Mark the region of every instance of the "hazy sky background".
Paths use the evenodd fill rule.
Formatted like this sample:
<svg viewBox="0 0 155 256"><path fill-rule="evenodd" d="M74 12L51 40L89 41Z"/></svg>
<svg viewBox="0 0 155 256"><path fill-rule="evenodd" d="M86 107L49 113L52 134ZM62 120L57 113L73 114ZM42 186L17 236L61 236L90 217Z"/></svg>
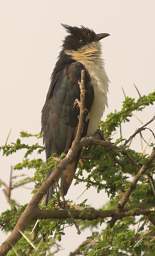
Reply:
<svg viewBox="0 0 155 256"><path fill-rule="evenodd" d="M111 81L109 91L109 107L106 111L106 113L119 107L123 98L122 87L129 96L138 97L133 84L135 83L142 94L155 90L155 0L103 0L93 1L83 0L73 1L31 0L0 0L0 116L1 120L0 129L0 144L4 143L10 129L12 130L10 141L13 141L21 130L27 130L32 132L36 132L40 131L40 121L41 111L49 85L51 73L55 64L62 41L66 33L59 23L74 25L83 25L94 29L97 33L108 32L111 36L102 41L103 51L103 57L105 61L105 67ZM76 247L81 238L77 237L74 227L63 241L64 246L66 249L57 255L67 255L67 252ZM0 177L8 182L8 171L11 164L15 164L16 156L8 159L1 158L0 165ZM103 194L96 196L93 189L89 193L89 202L95 206L99 206L103 204ZM68 195L68 198L76 198L80 192L73 187ZM6 206L4 196L0 192L0 210L4 210ZM26 190L22 195L17 192L16 195L21 201L29 197ZM148 116L143 116L144 120L148 120ZM152 116L155 111L152 107Z"/></svg>

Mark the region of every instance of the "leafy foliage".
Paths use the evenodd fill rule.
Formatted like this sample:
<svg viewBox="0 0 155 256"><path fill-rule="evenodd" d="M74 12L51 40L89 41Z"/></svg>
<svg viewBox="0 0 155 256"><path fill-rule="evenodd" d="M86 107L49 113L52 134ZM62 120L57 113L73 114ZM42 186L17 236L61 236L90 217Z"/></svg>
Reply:
<svg viewBox="0 0 155 256"><path fill-rule="evenodd" d="M113 142L117 149L107 149L98 144L83 148L81 159L75 179L75 185L79 183L84 183L87 189L94 187L97 192L104 191L110 200L103 206L103 210L117 209L118 203L122 195L129 187L132 179L149 157L145 152L133 150L132 145L126 146L125 142L128 138L122 138L118 128L126 122L130 125L130 120L134 111L142 111L148 106L154 104L155 100L155 91L148 95L142 96L138 100L128 97L125 98L120 111L116 111L108 115L105 121L100 123L100 131L103 132L105 139ZM86 239L71 255L104 256L102 255L118 256L132 255L139 256L144 255L153 256L155 249L154 237L155 231L154 221L155 216L141 216L137 217L133 216L123 218L116 220L107 219L105 225L100 218L93 221L84 221L80 220L78 224L81 230L88 228L92 231L91 236ZM23 158L20 162L15 164L13 170L17 177L16 181L12 181L12 190L30 182L34 182L34 188L32 192L35 193L36 190L45 179L50 171L57 166L58 160L54 155L46 162L42 156L44 149L42 143L41 133L33 134L23 131L17 140L13 143L3 145L0 149L2 153L6 157L19 151L23 151ZM69 219L65 220L41 220L35 221L28 226L20 241L16 244L8 254L9 256L20 255L28 255L32 256L39 255L56 255L56 252L60 249L58 244L65 232L66 225L74 225L73 220ZM128 209L155 207L155 188L154 183L155 161L149 167L147 174L141 177L127 204ZM0 227L5 232L11 231L21 213L24 209L26 205L18 205L15 200L6 211L1 214L0 219ZM55 189L53 196L48 206L42 201L40 205L41 209L61 208L63 204L60 199L59 189ZM152 140L149 144L150 149L155 145L154 138L154 133L150 128L150 133ZM28 177L18 180L21 176L23 171L26 171ZM69 207L79 207L73 202L68 202ZM81 203L82 207L86 207L86 201ZM117 133L117 139L114 139L113 132ZM0 181L1 186L5 185ZM93 232L94 227L97 232ZM64 158L63 154L60 158Z"/></svg>
<svg viewBox="0 0 155 256"><path fill-rule="evenodd" d="M120 124L127 121L127 123L132 115L133 111L141 111L147 106L154 104L155 98L155 92L153 92L146 96L145 95L141 97L136 101L134 98L126 97L122 105L122 109L119 111L117 112L116 110L114 113L110 113L107 117L105 121L101 123L101 126L104 132L105 137L109 137L112 133L114 131L120 126Z"/></svg>

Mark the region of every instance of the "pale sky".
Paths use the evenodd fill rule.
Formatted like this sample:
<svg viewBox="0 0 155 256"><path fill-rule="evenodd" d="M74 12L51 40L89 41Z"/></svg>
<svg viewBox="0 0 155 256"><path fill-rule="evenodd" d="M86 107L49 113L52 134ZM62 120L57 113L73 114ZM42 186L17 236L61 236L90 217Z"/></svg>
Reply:
<svg viewBox="0 0 155 256"><path fill-rule="evenodd" d="M133 84L136 83L142 95L155 89L155 73L154 69L155 51L155 0L103 0L93 1L87 0L69 1L35 0L0 0L0 93L0 115L1 119L0 130L0 144L4 143L10 129L12 130L10 141L13 141L21 130L27 130L32 132L36 132L40 131L40 121L41 111L50 82L50 76L54 66L64 37L66 33L59 23L74 25L83 25L93 29L98 33L107 32L111 34L111 36L102 41L103 57L105 61L105 68L111 82L108 95L109 107L106 111L106 113L120 107L121 103L123 99L122 86L128 96L138 97ZM69 232L62 244L67 249L56 255L67 255L68 252L78 245L79 238L74 230ZM1 158L0 165L0 177L7 181L9 166L20 159L15 157L10 159ZM103 194L96 196L93 190L89 192L89 202L98 207L104 203ZM4 196L0 192L0 210L4 210L6 206ZM77 192L73 187L67 198L76 198ZM27 196L27 191L22 193L22 200L26 200ZM5 237L0 235L0 241ZM143 120L149 120L145 116ZM20 201L20 197L17 192L17 196ZM152 107L152 116L154 111Z"/></svg>

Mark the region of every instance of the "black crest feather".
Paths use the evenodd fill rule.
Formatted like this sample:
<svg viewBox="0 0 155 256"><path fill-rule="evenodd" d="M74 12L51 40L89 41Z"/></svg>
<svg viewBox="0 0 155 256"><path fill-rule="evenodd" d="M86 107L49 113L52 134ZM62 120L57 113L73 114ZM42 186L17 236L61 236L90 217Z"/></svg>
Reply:
<svg viewBox="0 0 155 256"><path fill-rule="evenodd" d="M72 50L76 50L81 47L87 44L97 40L97 38L96 33L92 30L83 26L78 27L74 26L70 26L65 24L61 24L66 30L69 34L65 39L63 45L64 49Z"/></svg>

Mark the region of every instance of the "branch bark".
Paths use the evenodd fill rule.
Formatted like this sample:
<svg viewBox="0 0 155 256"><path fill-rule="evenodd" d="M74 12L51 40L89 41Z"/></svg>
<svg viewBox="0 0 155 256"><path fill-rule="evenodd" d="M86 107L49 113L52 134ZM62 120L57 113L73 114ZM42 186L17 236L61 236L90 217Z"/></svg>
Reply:
<svg viewBox="0 0 155 256"><path fill-rule="evenodd" d="M136 187L137 183L141 177L142 176L143 176L150 166L151 164L155 159L155 148L153 148L151 155L149 157L146 162L140 169L133 179L133 181L131 183L129 188L128 189L123 195L120 201L119 202L119 206L118 204L119 209L123 209L126 204L128 201L131 194Z"/></svg>
<svg viewBox="0 0 155 256"><path fill-rule="evenodd" d="M81 209L70 208L70 211L74 219L87 220L99 220L97 219L103 220L110 217L113 218L120 219L124 217L131 216L147 215L155 213L155 208L150 208L146 209L141 208L131 209L125 209L120 212L118 209L106 210L97 210L93 208L89 208ZM69 213L68 213L67 209L60 209L44 210L40 210L39 208L37 209L36 210L36 215L38 219L69 219L70 217Z"/></svg>
<svg viewBox="0 0 155 256"><path fill-rule="evenodd" d="M153 116L150 120L136 130L125 142L124 145L125 146L131 141L132 141L135 136L139 133L146 129L146 126L153 122L154 120L155 122L155 116Z"/></svg>
<svg viewBox="0 0 155 256"><path fill-rule="evenodd" d="M109 141L106 141L94 138L93 136L88 136L90 137L85 137L81 139L80 143L81 147L86 146L94 145L98 145L102 146L107 149L112 150L113 150L121 152L124 149L120 147L118 147Z"/></svg>
<svg viewBox="0 0 155 256"><path fill-rule="evenodd" d="M51 186L60 178L63 171L70 162L74 160L74 158L81 147L85 146L94 145L100 145L110 150L114 150L118 152L126 152L122 147L118 147L110 142L105 141L96 139L92 137L83 138L81 139L83 128L83 121L85 113L85 87L84 83L85 75L84 71L81 72L80 93L80 111L79 122L77 131L76 136L74 140L70 149L64 159L60 160L57 166L52 172L48 178L42 184L36 193L32 198L27 206L19 218L16 225L11 233L8 237L2 244L0 247L0 256L6 255L8 251L12 248L21 237L21 234L25 229L33 220L38 219L65 219L72 217L76 219L87 220L93 220L100 219L104 220L106 218L110 217L116 219L120 219L124 217L129 216L147 215L155 213L155 208L145 209L132 209L134 210L124 209L130 195L135 188L137 183L140 178L147 170L152 162L155 158L155 148L151 155L146 162L141 168L137 174L134 178L129 189L125 193L119 204L120 209L106 210L104 211L100 210L96 210L92 208L80 209L70 209L71 214L70 215L67 209L40 210L38 205L46 192L49 188Z"/></svg>
<svg viewBox="0 0 155 256"><path fill-rule="evenodd" d="M57 181L58 181L63 171L70 162L73 161L74 157L75 157L77 152L81 146L80 143L83 127L83 122L85 111L85 83L84 85L85 74L84 70L82 70L81 75L81 82L79 82L80 90L80 109L79 122L77 132L74 140L72 144L70 149L64 159L60 161L56 168L54 169L50 175L44 182L40 187L36 193L32 198L27 206L19 218L13 230L6 240L1 244L0 249L0 254L1 256L6 255L8 251L12 248L21 237L21 231L23 232L28 225L33 219L37 218L36 213L36 209L38 209L38 205L41 200L50 187L51 186Z"/></svg>

